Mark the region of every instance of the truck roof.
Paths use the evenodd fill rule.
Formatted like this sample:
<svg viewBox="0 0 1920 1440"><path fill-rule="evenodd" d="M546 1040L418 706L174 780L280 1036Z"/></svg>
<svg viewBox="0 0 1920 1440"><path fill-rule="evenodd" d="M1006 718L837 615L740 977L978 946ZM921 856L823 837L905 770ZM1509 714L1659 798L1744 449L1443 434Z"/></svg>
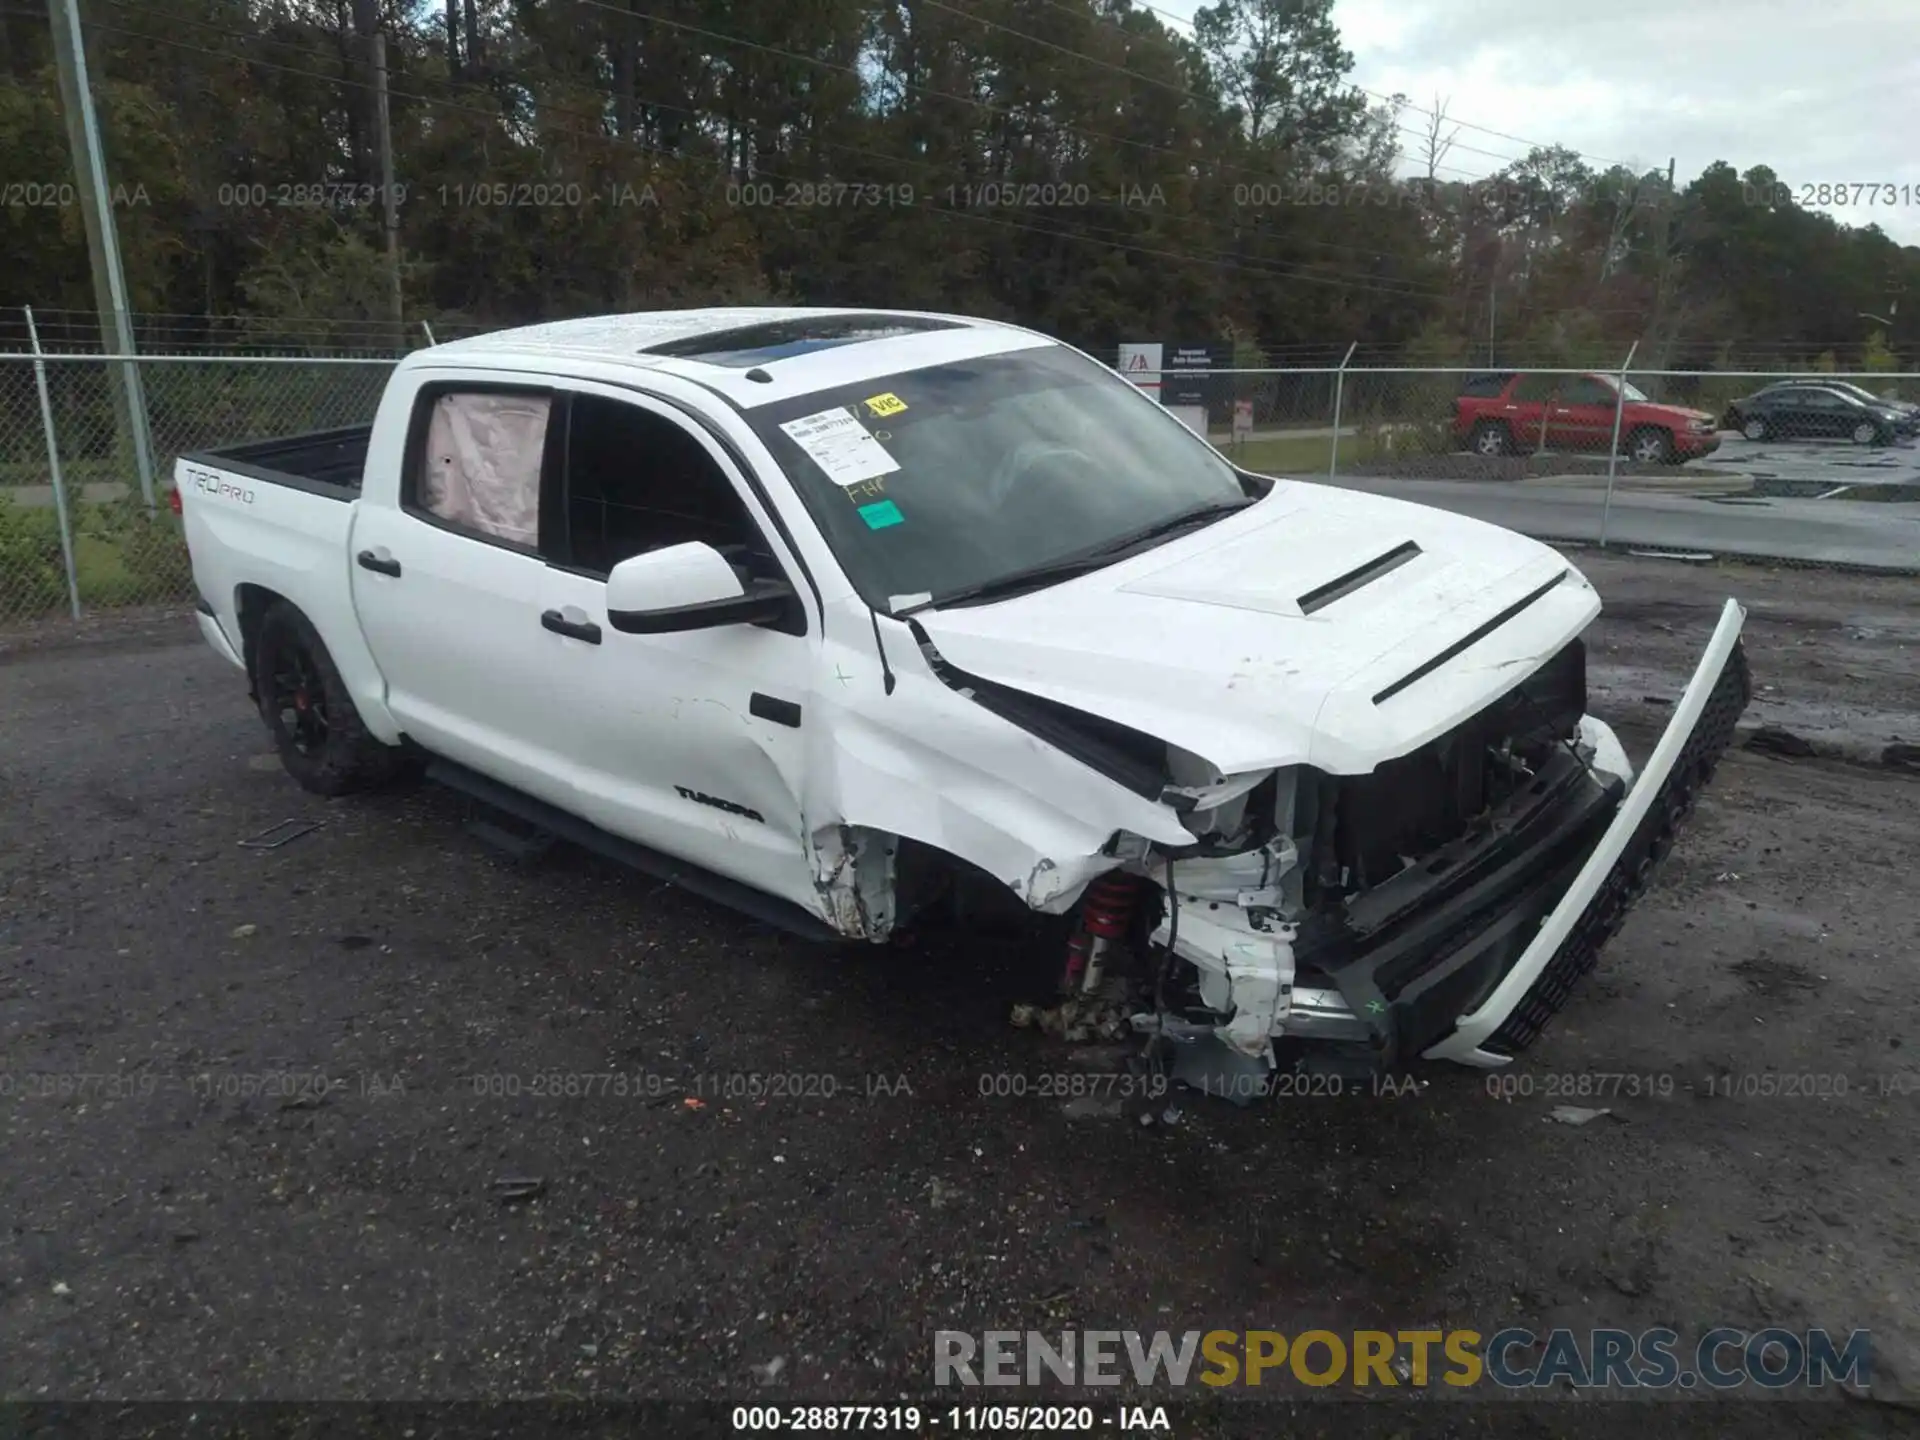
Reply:
<svg viewBox="0 0 1920 1440"><path fill-rule="evenodd" d="M506 329L413 352L404 364L431 365L451 361L511 369L550 358L665 371L713 388L745 408L908 369L1056 343L1037 333L991 320L927 312L831 307L715 307L586 317Z"/></svg>

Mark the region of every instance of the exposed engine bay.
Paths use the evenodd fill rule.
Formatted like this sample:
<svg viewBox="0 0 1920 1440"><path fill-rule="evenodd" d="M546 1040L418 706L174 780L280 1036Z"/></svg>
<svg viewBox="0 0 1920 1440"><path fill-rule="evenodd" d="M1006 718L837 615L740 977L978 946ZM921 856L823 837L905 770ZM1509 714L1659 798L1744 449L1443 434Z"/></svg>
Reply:
<svg viewBox="0 0 1920 1440"><path fill-rule="evenodd" d="M1444 936L1391 965L1365 964L1403 921L1468 886L1544 817L1581 794L1611 810L1632 774L1606 727L1586 718L1585 650L1577 638L1502 699L1436 739L1363 775L1335 776L1304 766L1250 775L1220 776L1190 755L1169 746L1170 783L1162 794L1195 838L1188 847L1143 846L1122 868L1095 879L1081 900L1061 982L1062 993L1132 1004L1132 1027L1164 1041L1167 1055L1193 1071L1223 1071L1227 1093L1248 1089L1245 1078L1281 1069L1328 1067L1372 1072L1391 1060L1368 1021L1422 973L1422 961L1445 959Z"/></svg>

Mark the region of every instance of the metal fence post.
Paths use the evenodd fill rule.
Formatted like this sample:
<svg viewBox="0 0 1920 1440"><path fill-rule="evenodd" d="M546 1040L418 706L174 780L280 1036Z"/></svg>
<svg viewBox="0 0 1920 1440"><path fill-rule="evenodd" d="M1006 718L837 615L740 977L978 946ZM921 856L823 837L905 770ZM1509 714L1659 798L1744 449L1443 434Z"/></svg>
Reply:
<svg viewBox="0 0 1920 1440"><path fill-rule="evenodd" d="M73 545L45 364L32 311L29 307L23 307L34 360L34 369L44 432L54 502L72 618L76 621L80 620L81 610Z"/></svg>
<svg viewBox="0 0 1920 1440"><path fill-rule="evenodd" d="M428 347L431 348L437 345L437 341L435 339L429 323L424 318L421 322L421 327L425 335Z"/></svg>
<svg viewBox="0 0 1920 1440"><path fill-rule="evenodd" d="M1347 366L1357 348L1357 342L1352 342L1336 372L1331 443L1328 474L1330 482L1334 479L1337 469L1344 376Z"/></svg>
<svg viewBox="0 0 1920 1440"><path fill-rule="evenodd" d="M1624 403L1624 394L1630 365L1638 344L1637 339L1632 345L1621 367L1616 388L1616 402L1608 464L1607 479L1599 537L1599 544L1604 550L1609 538L1610 512L1615 483Z"/></svg>

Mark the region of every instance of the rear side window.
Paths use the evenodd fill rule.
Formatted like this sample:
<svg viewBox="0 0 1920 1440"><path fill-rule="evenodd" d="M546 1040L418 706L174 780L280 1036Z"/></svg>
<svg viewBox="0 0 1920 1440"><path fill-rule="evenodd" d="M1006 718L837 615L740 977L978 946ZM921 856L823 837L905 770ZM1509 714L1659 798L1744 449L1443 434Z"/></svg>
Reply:
<svg viewBox="0 0 1920 1440"><path fill-rule="evenodd" d="M1529 374L1521 377L1513 395L1516 400L1536 402L1549 399L1561 386L1566 377L1549 374Z"/></svg>
<svg viewBox="0 0 1920 1440"><path fill-rule="evenodd" d="M1512 378L1511 373L1495 373L1469 376L1461 389L1460 394L1468 398L1491 398L1499 396Z"/></svg>
<svg viewBox="0 0 1920 1440"><path fill-rule="evenodd" d="M449 527L528 550L538 548L541 484L552 396L536 392L447 390L430 398L414 481L412 504L416 509Z"/></svg>

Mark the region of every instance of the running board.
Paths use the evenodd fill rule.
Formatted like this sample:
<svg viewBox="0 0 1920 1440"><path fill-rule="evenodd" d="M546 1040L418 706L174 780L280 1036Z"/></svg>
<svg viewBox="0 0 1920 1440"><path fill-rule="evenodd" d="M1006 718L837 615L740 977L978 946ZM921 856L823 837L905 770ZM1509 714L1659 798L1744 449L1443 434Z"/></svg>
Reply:
<svg viewBox="0 0 1920 1440"><path fill-rule="evenodd" d="M1459 1018L1453 1032L1423 1052L1426 1057L1481 1067L1502 1067L1531 1042L1567 1000L1578 981L1596 965L1600 950L1619 928L1691 813L1698 795L1732 741L1735 724L1751 698L1751 679L1740 635L1746 613L1730 599L1669 724L1615 816L1568 889L1512 969L1474 1012Z"/></svg>
<svg viewBox="0 0 1920 1440"><path fill-rule="evenodd" d="M552 835L659 880L675 885L807 941L839 941L845 939L821 920L793 904L613 834L578 817L459 764L435 756L426 766L425 777Z"/></svg>

